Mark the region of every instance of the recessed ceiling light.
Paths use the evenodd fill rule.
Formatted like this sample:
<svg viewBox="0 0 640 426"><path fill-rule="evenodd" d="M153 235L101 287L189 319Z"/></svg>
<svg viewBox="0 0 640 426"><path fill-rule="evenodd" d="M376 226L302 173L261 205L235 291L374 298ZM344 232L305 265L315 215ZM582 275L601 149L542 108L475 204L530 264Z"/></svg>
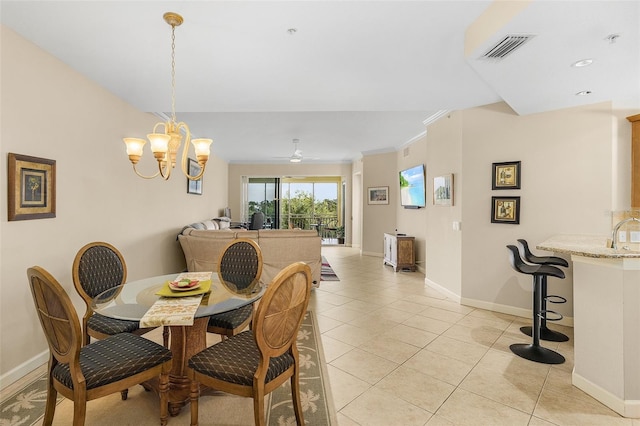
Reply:
<svg viewBox="0 0 640 426"><path fill-rule="evenodd" d="M585 91L581 91L576 93L575 95L578 96L584 96L589 95L593 92L586 90Z"/></svg>
<svg viewBox="0 0 640 426"><path fill-rule="evenodd" d="M583 59L576 62L571 65L573 67L583 67L591 65L593 63L593 59Z"/></svg>

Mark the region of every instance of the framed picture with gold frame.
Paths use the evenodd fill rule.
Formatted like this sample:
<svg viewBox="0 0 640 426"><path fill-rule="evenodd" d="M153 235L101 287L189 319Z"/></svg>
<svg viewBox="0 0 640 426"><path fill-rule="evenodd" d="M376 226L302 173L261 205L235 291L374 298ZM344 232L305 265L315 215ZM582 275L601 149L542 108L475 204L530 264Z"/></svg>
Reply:
<svg viewBox="0 0 640 426"><path fill-rule="evenodd" d="M491 222L493 223L520 224L520 196L516 197L492 197Z"/></svg>
<svg viewBox="0 0 640 426"><path fill-rule="evenodd" d="M56 217L56 161L53 160L12 153L8 153L8 220L11 221L50 218Z"/></svg>
<svg viewBox="0 0 640 426"><path fill-rule="evenodd" d="M493 163L492 172L492 190L511 189L521 189L521 161L512 161L510 162Z"/></svg>

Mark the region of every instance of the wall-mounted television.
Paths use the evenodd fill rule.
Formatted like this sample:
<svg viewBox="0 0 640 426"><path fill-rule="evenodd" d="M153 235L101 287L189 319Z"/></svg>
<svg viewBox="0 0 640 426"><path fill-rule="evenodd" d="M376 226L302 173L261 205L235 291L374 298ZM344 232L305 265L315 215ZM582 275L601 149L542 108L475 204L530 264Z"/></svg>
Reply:
<svg viewBox="0 0 640 426"><path fill-rule="evenodd" d="M400 195L401 205L406 208L416 208L425 207L426 200L425 179L425 168L423 164L422 164L403 170L399 172L400 190Z"/></svg>

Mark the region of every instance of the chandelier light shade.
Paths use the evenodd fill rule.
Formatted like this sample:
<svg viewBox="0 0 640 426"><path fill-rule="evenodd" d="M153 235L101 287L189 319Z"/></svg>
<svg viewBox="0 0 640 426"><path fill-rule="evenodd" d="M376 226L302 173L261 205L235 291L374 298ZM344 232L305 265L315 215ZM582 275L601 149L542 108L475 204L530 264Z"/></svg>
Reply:
<svg viewBox="0 0 640 426"><path fill-rule="evenodd" d="M183 122L177 122L175 111L175 27L183 24L183 17L176 13L168 12L162 17L172 28L171 60L172 94L172 117L166 122L160 122L155 125L152 133L147 135L151 150L158 164L158 172L149 176L144 175L139 172L136 166L143 154L144 145L147 141L141 138L133 138L129 137L123 138L129 158L137 175L146 179L154 178L159 175L166 180L170 179L172 169L175 168L178 152L182 145L181 167L183 173L189 180L198 180L203 176L210 153L211 139L191 139L191 133L187 124ZM188 168L188 155L190 142L194 147L196 158L201 169L199 174L190 176ZM183 146L182 143L183 133L185 138Z"/></svg>

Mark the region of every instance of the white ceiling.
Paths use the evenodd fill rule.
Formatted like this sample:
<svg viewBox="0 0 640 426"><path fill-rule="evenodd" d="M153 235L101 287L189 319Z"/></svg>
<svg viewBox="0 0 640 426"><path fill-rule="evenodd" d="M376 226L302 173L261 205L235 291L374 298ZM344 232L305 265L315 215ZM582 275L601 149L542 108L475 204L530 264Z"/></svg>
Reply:
<svg viewBox="0 0 640 426"><path fill-rule="evenodd" d="M533 1L465 58L465 32L493 2L489 1L188 1L0 1L1 22L144 112L171 112L170 59L171 28L161 19L165 11L179 12L186 20L176 31L176 107L178 120L187 122L195 136L214 138L214 154L232 163L286 162L295 149L291 139L298 138L306 162L347 162L364 154L396 150L426 129L423 121L443 110L458 110L504 100L520 115L609 100L640 109L640 1ZM483 52L507 34L532 34L536 37L500 62L478 59ZM572 62L593 57L593 66L572 69ZM609 34L621 35L614 44L605 39ZM582 89L593 92L588 96L575 96ZM298 29L292 36L287 29Z"/></svg>

